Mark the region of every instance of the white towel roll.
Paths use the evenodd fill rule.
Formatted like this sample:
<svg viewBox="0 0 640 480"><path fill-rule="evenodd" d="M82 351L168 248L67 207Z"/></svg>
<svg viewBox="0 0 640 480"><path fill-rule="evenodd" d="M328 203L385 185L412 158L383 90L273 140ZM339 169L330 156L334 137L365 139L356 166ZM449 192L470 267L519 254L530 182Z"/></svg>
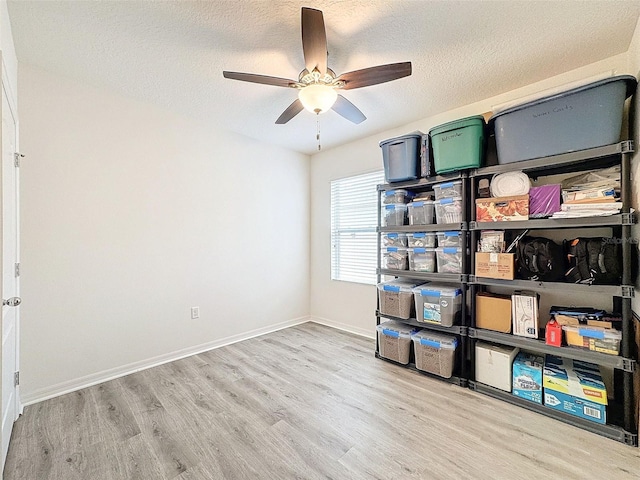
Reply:
<svg viewBox="0 0 640 480"><path fill-rule="evenodd" d="M490 192L493 197L505 197L521 195L525 195L529 193L530 187L530 179L526 174L520 171L508 172L495 175L492 179L490 185Z"/></svg>

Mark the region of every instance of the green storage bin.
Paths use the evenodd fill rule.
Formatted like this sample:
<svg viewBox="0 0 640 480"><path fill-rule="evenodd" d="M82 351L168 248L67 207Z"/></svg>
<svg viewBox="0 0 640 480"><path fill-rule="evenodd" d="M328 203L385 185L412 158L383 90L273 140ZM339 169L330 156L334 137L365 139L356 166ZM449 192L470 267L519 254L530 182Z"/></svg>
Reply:
<svg viewBox="0 0 640 480"><path fill-rule="evenodd" d="M431 138L435 170L437 174L480 167L484 161L485 145L485 122L483 116L475 116L457 120L432 128L429 132Z"/></svg>

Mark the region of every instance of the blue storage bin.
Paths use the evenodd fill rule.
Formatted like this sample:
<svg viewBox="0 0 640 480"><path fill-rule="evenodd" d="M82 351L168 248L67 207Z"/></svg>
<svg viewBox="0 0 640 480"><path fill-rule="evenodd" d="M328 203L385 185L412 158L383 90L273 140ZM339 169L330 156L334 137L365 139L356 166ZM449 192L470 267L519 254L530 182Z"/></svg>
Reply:
<svg viewBox="0 0 640 480"><path fill-rule="evenodd" d="M401 181L414 180L420 178L420 171L421 167L420 163L421 145L422 134L409 134L380 142L380 146L382 150L385 179L388 182L397 182Z"/></svg>

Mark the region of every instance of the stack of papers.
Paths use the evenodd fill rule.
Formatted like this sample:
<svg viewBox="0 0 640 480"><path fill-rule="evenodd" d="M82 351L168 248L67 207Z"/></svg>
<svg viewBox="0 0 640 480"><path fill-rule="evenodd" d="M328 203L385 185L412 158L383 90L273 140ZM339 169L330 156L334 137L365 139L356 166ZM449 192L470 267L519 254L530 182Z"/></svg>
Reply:
<svg viewBox="0 0 640 480"><path fill-rule="evenodd" d="M562 193L563 203L560 211L553 214L551 218L572 218L614 215L620 213L623 203L619 201L620 183L620 165L605 169L597 170L569 178L562 182Z"/></svg>

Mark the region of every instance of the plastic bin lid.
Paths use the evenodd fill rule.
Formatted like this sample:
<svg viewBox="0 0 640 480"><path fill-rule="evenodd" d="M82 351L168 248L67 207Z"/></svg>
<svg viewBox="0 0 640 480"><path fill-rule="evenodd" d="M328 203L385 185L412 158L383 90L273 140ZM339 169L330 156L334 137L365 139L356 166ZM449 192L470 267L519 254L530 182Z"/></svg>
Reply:
<svg viewBox="0 0 640 480"><path fill-rule="evenodd" d="M408 207L415 208L422 207L426 205L432 205L436 202L432 200L425 200L421 201L417 201L407 204Z"/></svg>
<svg viewBox="0 0 640 480"><path fill-rule="evenodd" d="M431 284L417 286L412 289L413 293L423 296L427 296L440 297L438 296L456 297L462 294L462 290L458 288L440 285L431 283Z"/></svg>
<svg viewBox="0 0 640 480"><path fill-rule="evenodd" d="M421 139L421 138L423 134L420 132L416 133L413 133L384 140L379 143L379 146L382 147L385 145L392 143L400 142L411 139Z"/></svg>
<svg viewBox="0 0 640 480"><path fill-rule="evenodd" d="M403 210L407 208L407 205L403 203L393 203L384 205L385 210L393 210L398 209Z"/></svg>
<svg viewBox="0 0 640 480"><path fill-rule="evenodd" d="M394 321L390 321L377 325L376 328L377 330L385 335L396 338L401 337L409 337L420 330L419 328L399 322Z"/></svg>
<svg viewBox="0 0 640 480"><path fill-rule="evenodd" d="M384 253L389 253L406 252L407 248L406 247L402 247L390 246L388 247L382 247L383 254Z"/></svg>
<svg viewBox="0 0 640 480"><path fill-rule="evenodd" d="M426 330L422 330L415 333L411 337L413 341L422 345L429 346L436 348L455 349L458 344L457 337L441 333Z"/></svg>
<svg viewBox="0 0 640 480"><path fill-rule="evenodd" d="M435 249L437 252L442 253L453 254L462 252L462 249L459 247L439 247Z"/></svg>
<svg viewBox="0 0 640 480"><path fill-rule="evenodd" d="M459 237L460 235L460 231L447 231L443 232L438 232L438 235L441 235L447 237Z"/></svg>
<svg viewBox="0 0 640 480"><path fill-rule="evenodd" d="M566 326L562 326L563 330L572 332L577 333L581 336L589 338L602 339L608 339L621 340L622 336L621 332L617 330L613 329L605 329L593 327L585 326Z"/></svg>
<svg viewBox="0 0 640 480"><path fill-rule="evenodd" d="M408 234L400 233L389 233L385 234L386 237L395 239L396 238L400 238L408 236L406 235Z"/></svg>
<svg viewBox="0 0 640 480"><path fill-rule="evenodd" d="M378 284L377 286L379 290L397 293L403 292L404 293L413 293L413 289L421 284L420 282L415 282L403 280L394 280L390 281L384 282Z"/></svg>
<svg viewBox="0 0 640 480"><path fill-rule="evenodd" d="M414 233L410 233L406 235L409 236L413 238L424 238L428 236L434 236L437 234L434 232L418 232Z"/></svg>
<svg viewBox="0 0 640 480"><path fill-rule="evenodd" d="M403 189L396 189L392 190L388 190L384 192L384 195L387 196L392 196L398 193L401 193L405 195L414 195L411 193L407 191L409 190Z"/></svg>
<svg viewBox="0 0 640 480"><path fill-rule="evenodd" d="M447 204L451 204L455 201L457 201L461 202L463 198L459 197L450 197L448 198L444 198L437 200L433 201L436 203L442 205Z"/></svg>
<svg viewBox="0 0 640 480"><path fill-rule="evenodd" d="M439 184L433 185L433 187L434 189L439 188L450 188L454 186L454 185L458 185L462 184L462 180L454 180L456 181L447 182Z"/></svg>
<svg viewBox="0 0 640 480"><path fill-rule="evenodd" d="M484 128L485 122L483 115L477 115L460 119L445 123L435 127L429 130L429 135L431 136L444 133L451 130L458 129L474 125L481 124Z"/></svg>
<svg viewBox="0 0 640 480"><path fill-rule="evenodd" d="M527 108L543 103L561 98L590 89L595 88L610 83L618 81L625 81L627 85L626 99L636 91L637 81L632 75L620 75L600 80L595 82L541 98L519 105L507 109L494 114L489 120L489 124L491 125L497 117L517 111L522 109Z"/></svg>
<svg viewBox="0 0 640 480"><path fill-rule="evenodd" d="M410 252L416 253L420 253L435 252L436 249L435 248L423 247L412 247L406 249Z"/></svg>

